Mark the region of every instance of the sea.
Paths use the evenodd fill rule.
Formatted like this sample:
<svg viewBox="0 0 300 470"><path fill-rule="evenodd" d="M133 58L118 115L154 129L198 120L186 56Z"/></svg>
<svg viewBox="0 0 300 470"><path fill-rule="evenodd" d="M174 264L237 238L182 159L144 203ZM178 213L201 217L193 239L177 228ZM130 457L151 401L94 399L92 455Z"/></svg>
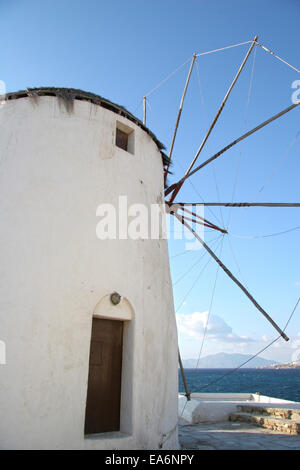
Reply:
<svg viewBox="0 0 300 470"><path fill-rule="evenodd" d="M259 392L260 394L282 399L300 402L300 369L251 369L245 368L235 371L228 369L185 369L186 380L191 393L206 393L210 392L217 393L254 393ZM181 375L179 370L179 392L184 394L184 387Z"/></svg>

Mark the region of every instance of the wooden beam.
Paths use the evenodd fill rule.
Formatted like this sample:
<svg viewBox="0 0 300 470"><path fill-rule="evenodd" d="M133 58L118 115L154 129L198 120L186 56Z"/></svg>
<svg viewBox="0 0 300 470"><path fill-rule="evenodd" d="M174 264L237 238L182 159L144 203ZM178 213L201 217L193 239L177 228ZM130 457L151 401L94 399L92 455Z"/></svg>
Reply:
<svg viewBox="0 0 300 470"><path fill-rule="evenodd" d="M265 121L253 129L244 134L240 137L232 142L214 155L190 172L185 179L191 176L195 173L220 156L225 152L235 145L251 135L267 125L282 116L298 106L300 102L290 106L274 116Z"/></svg>
<svg viewBox="0 0 300 470"><path fill-rule="evenodd" d="M188 401L192 400L191 399L191 396L189 391L187 383L183 366L179 349L178 350L178 357L181 373L184 386L185 390L185 395Z"/></svg>
<svg viewBox="0 0 300 470"><path fill-rule="evenodd" d="M300 207L300 203L272 203L254 202L250 203L246 202L238 202L234 203L222 202L203 202L197 203L193 202L183 203L178 202L177 204L183 207L188 206L213 206L234 207Z"/></svg>
<svg viewBox="0 0 300 470"><path fill-rule="evenodd" d="M165 194L166 195L170 194L173 191L172 195L169 202L173 202L181 187L185 181L185 180L210 163L220 156L235 145L237 144L251 135L267 125L300 105L300 102L292 105L282 111L274 116L265 121L229 144L211 157L193 170L186 176L166 189Z"/></svg>
<svg viewBox="0 0 300 470"><path fill-rule="evenodd" d="M194 54L192 59L187 77L185 85L181 99L174 130L172 138L172 140L169 153L169 160L166 168L165 175L165 179L167 175L172 155L172 154L175 141L180 120L184 101L189 83L194 64L195 61L197 56L198 55Z"/></svg>
<svg viewBox="0 0 300 470"><path fill-rule="evenodd" d="M185 175L186 176L189 174L205 144L218 119L227 101L232 90L242 71L252 50L255 45L258 38L258 36L256 36L253 41L236 75L225 96L212 123L203 140L196 154Z"/></svg>
<svg viewBox="0 0 300 470"><path fill-rule="evenodd" d="M265 317L280 334L287 342L290 339L286 335L267 313L258 303L249 292L241 283L230 271L215 254L204 241L192 228L180 215L174 214L176 218L192 232L196 238L208 252L223 270L233 281L245 294L253 304Z"/></svg>
<svg viewBox="0 0 300 470"><path fill-rule="evenodd" d="M188 175L191 171L202 150L218 119L228 99L230 94L240 75L256 43L258 36L255 36L249 49L230 86L218 110L216 115L207 132L198 150L197 151L195 156L185 174L182 180L182 183L179 183L172 194L169 202L173 202L181 187L184 181Z"/></svg>
<svg viewBox="0 0 300 470"><path fill-rule="evenodd" d="M143 98L143 124L146 125L146 101L147 99L145 95Z"/></svg>

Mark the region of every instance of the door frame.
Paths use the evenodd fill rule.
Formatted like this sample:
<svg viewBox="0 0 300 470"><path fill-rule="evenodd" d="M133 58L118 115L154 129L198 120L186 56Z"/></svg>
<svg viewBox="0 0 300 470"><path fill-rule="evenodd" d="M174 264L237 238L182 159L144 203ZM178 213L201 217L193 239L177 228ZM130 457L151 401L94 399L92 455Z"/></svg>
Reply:
<svg viewBox="0 0 300 470"><path fill-rule="evenodd" d="M123 347L122 356L121 379L120 423L120 431L105 433L85 435L85 438L105 437L108 434L118 437L122 434L131 435L133 432L133 397L134 375L135 324L135 317L133 307L127 298L123 297L118 305L113 305L110 300L110 293L101 298L94 308L93 314L90 319L90 332L88 348L87 375L86 399L87 397L88 378L89 368L89 356L92 327L93 318L117 320L123 321Z"/></svg>

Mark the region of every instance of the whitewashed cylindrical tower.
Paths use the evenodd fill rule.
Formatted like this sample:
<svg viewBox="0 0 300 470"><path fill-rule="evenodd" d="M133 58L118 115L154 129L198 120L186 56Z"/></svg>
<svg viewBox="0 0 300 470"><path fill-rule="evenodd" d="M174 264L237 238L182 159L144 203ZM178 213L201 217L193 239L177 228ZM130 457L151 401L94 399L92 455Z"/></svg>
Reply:
<svg viewBox="0 0 300 470"><path fill-rule="evenodd" d="M163 164L160 144L152 133L126 110L98 96L76 90L43 88L8 94L0 112L0 216L1 224L0 341L5 345L6 363L0 365L0 449L177 449L177 335L169 268L167 241L160 236L152 239L143 235L131 238L118 237L119 222L126 214L125 202L131 216L137 215L139 206L148 208L163 201ZM117 225L116 239L101 239L104 218L115 213ZM111 224L107 229L110 236L115 231Z"/></svg>

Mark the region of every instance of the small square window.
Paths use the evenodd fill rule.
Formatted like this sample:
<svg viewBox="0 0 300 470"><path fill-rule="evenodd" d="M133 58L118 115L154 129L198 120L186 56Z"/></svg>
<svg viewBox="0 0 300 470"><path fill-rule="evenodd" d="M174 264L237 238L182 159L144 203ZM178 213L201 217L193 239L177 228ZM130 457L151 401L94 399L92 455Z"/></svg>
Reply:
<svg viewBox="0 0 300 470"><path fill-rule="evenodd" d="M121 122L117 121L116 126L116 138L115 142L116 146L132 154L134 154L134 130L128 126L127 126Z"/></svg>
<svg viewBox="0 0 300 470"><path fill-rule="evenodd" d="M116 145L126 151L128 150L128 134L117 128L116 131Z"/></svg>

